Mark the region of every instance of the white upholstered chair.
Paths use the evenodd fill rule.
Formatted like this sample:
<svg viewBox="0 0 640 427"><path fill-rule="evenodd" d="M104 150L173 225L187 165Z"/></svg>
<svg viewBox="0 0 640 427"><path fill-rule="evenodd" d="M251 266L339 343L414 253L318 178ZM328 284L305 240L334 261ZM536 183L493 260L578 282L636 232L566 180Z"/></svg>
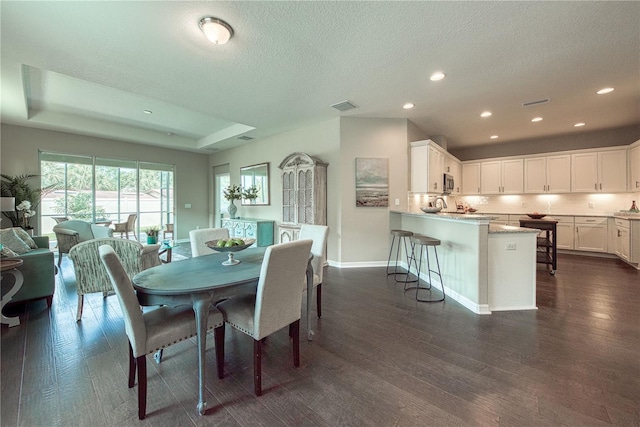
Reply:
<svg viewBox="0 0 640 427"><path fill-rule="evenodd" d="M192 257L196 257L211 254L217 252L204 245L208 241L222 239L229 239L229 230L226 228L207 228L205 229L190 230L189 234L192 256Z"/></svg>
<svg viewBox="0 0 640 427"><path fill-rule="evenodd" d="M116 238L105 238L101 239L94 239L79 243L72 247L69 251L69 257L73 262L76 279L78 299L78 303L76 320L80 321L82 316L84 299L84 295L89 293L102 292L104 297L107 298L107 293L113 290L111 282L107 273L100 260L98 249L103 245L109 245L115 250L122 262L124 270L130 277L146 269L160 264L159 252L160 244L144 246L136 241Z"/></svg>
<svg viewBox="0 0 640 427"><path fill-rule="evenodd" d="M299 366L299 328L301 313L302 291L300 284L301 277L305 277L312 240L300 240L267 247L263 261L256 294L237 295L217 304L218 309L222 312L225 322L242 332L252 337L254 341L254 389L257 396L262 395L261 375L262 339L289 325L289 333L293 340L293 352L294 366ZM216 348L224 349L224 328L222 333L216 335Z"/></svg>
<svg viewBox="0 0 640 427"><path fill-rule="evenodd" d="M303 224L298 235L300 240L309 239L313 241L311 252L314 256L311 262L314 274L313 279L313 285L316 290L316 295L317 317L321 318L321 293L323 277L324 264L326 261L326 242L329 230L328 226ZM306 277L303 283L303 291L306 292L307 288ZM307 304L307 311L310 310L309 304Z"/></svg>
<svg viewBox="0 0 640 427"><path fill-rule="evenodd" d="M186 305L175 307L162 306L143 313L140 308L132 283L113 248L108 245L103 245L98 248L100 256L117 296L124 317L125 329L129 342L129 371L128 384L129 388L134 387L136 368L138 372L138 415L141 420L146 417L147 376L146 371L146 355L150 354L197 334L195 317L192 306ZM225 330L222 315L216 308L212 306L208 318L208 329L215 328L216 335ZM223 348L216 348L216 357L219 378L222 378L223 360Z"/></svg>
<svg viewBox="0 0 640 427"><path fill-rule="evenodd" d="M85 221L77 220L68 220L56 224L53 228L56 238L59 255L58 258L58 266L60 267L63 255L66 253L68 254L71 248L78 243L98 238L110 238L113 234L113 230L109 228L89 223Z"/></svg>

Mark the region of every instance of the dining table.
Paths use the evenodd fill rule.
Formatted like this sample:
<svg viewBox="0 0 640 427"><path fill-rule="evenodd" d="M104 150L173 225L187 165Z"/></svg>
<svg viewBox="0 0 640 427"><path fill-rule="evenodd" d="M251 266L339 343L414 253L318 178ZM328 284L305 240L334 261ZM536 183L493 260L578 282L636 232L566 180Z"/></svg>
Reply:
<svg viewBox="0 0 640 427"><path fill-rule="evenodd" d="M197 335L198 352L199 399L197 410L200 415L205 414L207 405L204 394L206 336L208 315L211 304L238 294L248 292L255 292L259 281L262 263L267 247L251 247L235 253L234 258L240 262L233 265L222 265L228 258L227 253L215 253L155 266L135 275L132 280L140 305L144 306L165 305L171 306L192 305L195 314ZM309 305L313 289L313 269L311 265L312 254L310 254L306 273L307 299ZM313 334L311 328L310 315L307 315L309 340Z"/></svg>

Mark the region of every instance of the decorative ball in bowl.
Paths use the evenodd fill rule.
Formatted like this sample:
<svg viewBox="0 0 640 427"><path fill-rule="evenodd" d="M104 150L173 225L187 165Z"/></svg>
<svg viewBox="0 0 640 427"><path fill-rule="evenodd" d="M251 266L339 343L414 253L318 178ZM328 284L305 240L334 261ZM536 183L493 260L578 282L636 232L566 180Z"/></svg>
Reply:
<svg viewBox="0 0 640 427"><path fill-rule="evenodd" d="M546 215L547 214L531 213L533 214L528 214L526 215L533 219L541 219L545 217Z"/></svg>
<svg viewBox="0 0 640 427"><path fill-rule="evenodd" d="M222 265L235 265L240 263L240 261L235 259L233 253L246 249L253 244L257 240L250 238L243 239L237 238L231 238L229 239L219 239L205 242L205 245L214 250L220 252L228 252L228 260L222 262Z"/></svg>
<svg viewBox="0 0 640 427"><path fill-rule="evenodd" d="M421 206L420 209L425 213L436 213L440 212L442 208L440 207L431 207Z"/></svg>

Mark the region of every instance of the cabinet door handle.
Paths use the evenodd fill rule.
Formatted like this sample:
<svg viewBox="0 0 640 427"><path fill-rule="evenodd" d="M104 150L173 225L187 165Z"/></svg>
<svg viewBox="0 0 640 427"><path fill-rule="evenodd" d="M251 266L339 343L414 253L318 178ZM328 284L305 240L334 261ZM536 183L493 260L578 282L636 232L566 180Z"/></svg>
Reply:
<svg viewBox="0 0 640 427"><path fill-rule="evenodd" d="M617 236L620 237L621 237L621 233L620 230L617 230Z"/></svg>
<svg viewBox="0 0 640 427"><path fill-rule="evenodd" d="M597 183L595 183L594 186L595 186L595 190L598 190Z"/></svg>
<svg viewBox="0 0 640 427"><path fill-rule="evenodd" d="M635 185L637 189L640 185L640 181L636 181L636 185Z"/></svg>
<svg viewBox="0 0 640 427"><path fill-rule="evenodd" d="M600 190L602 190L602 183L600 183L599 188L600 186Z"/></svg>

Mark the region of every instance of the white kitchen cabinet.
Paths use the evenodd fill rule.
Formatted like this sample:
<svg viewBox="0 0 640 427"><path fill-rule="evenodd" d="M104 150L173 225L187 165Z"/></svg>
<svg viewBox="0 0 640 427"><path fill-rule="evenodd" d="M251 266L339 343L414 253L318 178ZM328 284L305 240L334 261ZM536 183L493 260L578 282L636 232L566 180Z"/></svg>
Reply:
<svg viewBox="0 0 640 427"><path fill-rule="evenodd" d="M558 216L553 218L558 221L557 226L557 238L556 243L557 249L574 250L574 238L575 234L574 229L574 216Z"/></svg>
<svg viewBox="0 0 640 427"><path fill-rule="evenodd" d="M630 221L625 219L614 218L615 228L615 233L614 237L615 245L615 254L626 261L630 261L630 246L631 242L630 237Z"/></svg>
<svg viewBox="0 0 640 427"><path fill-rule="evenodd" d="M480 186L480 163L462 163L462 193L468 195L480 194L481 189Z"/></svg>
<svg viewBox="0 0 640 427"><path fill-rule="evenodd" d="M622 150L614 150L595 152L584 152L572 154L571 166L572 182L572 192L621 192L626 191L627 179L627 150Z"/></svg>
<svg viewBox="0 0 640 427"><path fill-rule="evenodd" d="M523 159L509 159L505 160L501 160L481 162L480 179L481 184L480 186L482 194L523 194L524 167Z"/></svg>
<svg viewBox="0 0 640 427"><path fill-rule="evenodd" d="M571 191L571 156L567 154L565 155L560 155L529 158L524 158L524 193L566 193Z"/></svg>
<svg viewBox="0 0 640 427"><path fill-rule="evenodd" d="M577 250L597 252L608 252L608 231L607 218L599 217L589 217L575 216L575 236L574 234L575 249Z"/></svg>
<svg viewBox="0 0 640 427"><path fill-rule="evenodd" d="M445 157L445 168L444 172L453 176L454 180L454 188L451 194L457 195L462 193L462 169L461 162L454 157L450 155Z"/></svg>
<svg viewBox="0 0 640 427"><path fill-rule="evenodd" d="M417 192L442 194L443 190L444 175L444 163L445 153L443 149L430 140L420 141L411 142L411 192Z"/></svg>
<svg viewBox="0 0 640 427"><path fill-rule="evenodd" d="M640 191L640 140L629 151L630 177L629 190L635 192Z"/></svg>

